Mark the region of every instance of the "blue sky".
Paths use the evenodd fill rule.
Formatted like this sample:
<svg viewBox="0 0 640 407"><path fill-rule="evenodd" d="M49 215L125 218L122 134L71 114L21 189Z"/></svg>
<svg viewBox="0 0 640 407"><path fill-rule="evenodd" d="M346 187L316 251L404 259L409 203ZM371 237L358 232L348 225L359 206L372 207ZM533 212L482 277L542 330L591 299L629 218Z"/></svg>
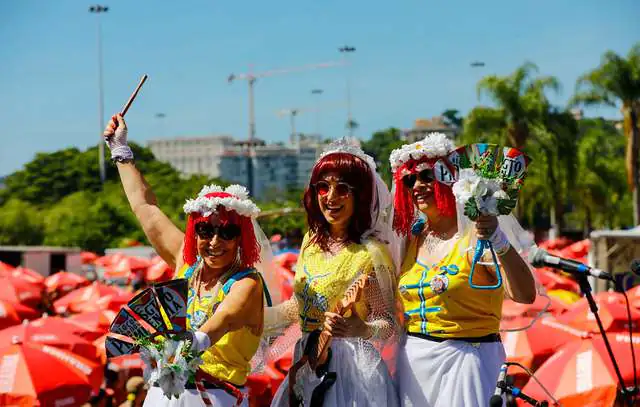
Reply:
<svg viewBox="0 0 640 407"><path fill-rule="evenodd" d="M537 63L542 74L554 74L563 84L563 92L553 99L560 105L570 97L577 76L598 65L601 54L608 49L625 54L640 37L640 3L636 0L550 0L508 1L504 0L292 1L194 1L108 0L109 12L102 15L104 54L105 117L120 109L144 72L151 77L127 116L131 139L143 143L152 138L220 134L247 137L247 83L227 84L226 79L231 72L259 71L339 60L337 47L346 43L357 48L351 67L353 110L360 138L368 138L373 131L391 126L409 128L416 118L434 116L451 107L466 112L478 103L474 85L483 74L507 74L527 59ZM0 176L18 170L39 151L52 151L71 146L86 148L98 139L96 16L87 11L91 3L74 0L0 0L0 117L1 123ZM256 86L257 136L271 142L288 139L289 121L276 115L281 108L325 106L324 111L299 115L297 130L310 133L319 129L328 136L343 135L345 119L345 68L333 68L264 78ZM616 110L592 109L588 114L616 117ZM486 62L485 68L473 69L468 64L476 59ZM313 87L325 90L319 98L311 95ZM164 119L155 118L158 112L166 114Z"/></svg>

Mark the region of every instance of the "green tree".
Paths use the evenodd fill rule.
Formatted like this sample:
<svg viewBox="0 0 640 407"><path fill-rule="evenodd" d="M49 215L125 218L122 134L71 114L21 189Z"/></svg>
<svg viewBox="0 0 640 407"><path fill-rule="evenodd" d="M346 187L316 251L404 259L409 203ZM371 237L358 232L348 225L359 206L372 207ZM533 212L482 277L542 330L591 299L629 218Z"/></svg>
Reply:
<svg viewBox="0 0 640 407"><path fill-rule="evenodd" d="M576 210L585 226L585 234L596 228L619 228L629 226L633 222L631 210L631 196L628 192L625 174L625 137L613 124L602 119L585 119L580 122L580 138L577 148L578 175L574 188L574 199Z"/></svg>
<svg viewBox="0 0 640 407"><path fill-rule="evenodd" d="M389 156L393 150L403 145L405 141L402 137L402 132L395 128L390 128L385 130L376 132L372 135L371 139L362 143L362 148L365 152L373 157L376 162L378 172L386 183L390 186L392 181L391 169L389 161Z"/></svg>
<svg viewBox="0 0 640 407"><path fill-rule="evenodd" d="M41 211L37 208L27 202L12 198L7 201L0 209L0 245L37 245L42 244L43 236L41 216Z"/></svg>
<svg viewBox="0 0 640 407"><path fill-rule="evenodd" d="M489 75L479 81L477 88L479 96L484 95L488 96L496 107L477 107L472 110L465 121L465 127L472 135L493 135L500 134L503 140L506 140L508 145L523 150L532 134L531 127L540 121L544 114L548 111L550 104L545 93L548 89L559 90L559 84L556 78L551 76L533 77L533 74L537 72L537 65L527 62L518 68L511 75L505 76Z"/></svg>
<svg viewBox="0 0 640 407"><path fill-rule="evenodd" d="M626 152L628 183L630 188L633 192L633 204L634 224L638 225L640 221L640 180L638 154L640 147L640 130L638 120L640 112L640 43L636 43L629 52L627 58L620 56L611 50L604 54L598 67L588 72L578 79L576 86L576 92L571 103L575 105L593 105L602 104L620 108L624 117L624 127L627 138Z"/></svg>
<svg viewBox="0 0 640 407"><path fill-rule="evenodd" d="M444 118L447 125L456 127L458 129L463 129L464 119L461 115L460 117L460 112L456 109L447 109L441 114Z"/></svg>

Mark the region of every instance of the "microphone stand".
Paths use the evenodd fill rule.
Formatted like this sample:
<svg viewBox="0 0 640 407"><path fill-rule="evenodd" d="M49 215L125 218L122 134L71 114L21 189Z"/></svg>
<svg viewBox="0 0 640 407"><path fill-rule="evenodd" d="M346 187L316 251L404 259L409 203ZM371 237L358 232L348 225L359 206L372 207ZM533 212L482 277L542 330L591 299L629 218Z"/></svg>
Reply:
<svg viewBox="0 0 640 407"><path fill-rule="evenodd" d="M539 401L523 393L520 388L506 384L505 382L497 384L505 393L510 394L515 398L519 398L523 400L529 404L535 407L548 407L548 401L544 400L543 401Z"/></svg>
<svg viewBox="0 0 640 407"><path fill-rule="evenodd" d="M620 392L628 405L632 407L632 398L633 394L637 389L630 390L626 388L619 368L601 320L598 311L598 307L593 297L591 286L587 278L587 274L580 273L576 275L580 287L588 302L590 309L596 320L599 330L601 334L610 359L612 362L620 387Z"/></svg>

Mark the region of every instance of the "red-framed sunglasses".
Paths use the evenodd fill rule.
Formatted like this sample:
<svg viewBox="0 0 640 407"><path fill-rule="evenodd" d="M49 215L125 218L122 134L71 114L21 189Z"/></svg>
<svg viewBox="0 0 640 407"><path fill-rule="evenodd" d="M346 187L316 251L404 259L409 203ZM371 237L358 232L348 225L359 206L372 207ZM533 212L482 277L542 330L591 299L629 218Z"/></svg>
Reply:
<svg viewBox="0 0 640 407"><path fill-rule="evenodd" d="M334 184L330 184L329 182L325 181L319 181L313 185L318 195L323 196L328 195L333 186L335 193L339 196L346 196L352 192L353 188L352 186L344 182L338 182Z"/></svg>

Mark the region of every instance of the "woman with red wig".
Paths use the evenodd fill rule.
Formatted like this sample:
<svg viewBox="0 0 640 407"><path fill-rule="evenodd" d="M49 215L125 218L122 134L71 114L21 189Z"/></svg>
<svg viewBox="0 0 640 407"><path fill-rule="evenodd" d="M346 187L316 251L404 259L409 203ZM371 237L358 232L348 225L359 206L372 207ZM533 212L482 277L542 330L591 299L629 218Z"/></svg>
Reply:
<svg viewBox="0 0 640 407"><path fill-rule="evenodd" d="M112 118L105 131L104 136L117 167L128 200L146 235L160 256L176 270L176 278L187 278L189 282L187 305L187 323L194 349L202 353L203 362L198 372L206 389L206 394L214 406L248 405L242 390L250 370L250 361L258 349L262 333L264 303L270 304L269 295L261 275L255 268L262 261L266 261L270 244L255 221L259 209L248 197L248 191L242 186L234 185L224 189L215 185L205 186L196 198L186 202L184 209L188 217L186 233L182 233L160 209L151 189L133 163L133 154L127 143L127 126L121 115ZM144 406L204 406L203 395L189 384L178 399L168 399L159 387L150 387Z"/></svg>
<svg viewBox="0 0 640 407"><path fill-rule="evenodd" d="M509 230L502 231L497 217L481 216L474 226L465 220L462 208L457 208L451 185L456 179L455 159L450 156L455 146L443 133L431 133L425 139L393 151L390 157L395 186L393 229L407 240L404 261L400 271L398 289L404 313L406 336L398 353L397 377L401 402L403 406L445 407L487 406L495 388L500 368L505 359L505 352L500 339L499 332L503 295L507 295L517 302L532 303L536 296L535 282L530 269L512 244L521 245ZM477 266L471 282L470 272L471 266L469 247L474 247L477 238L491 240L505 275L504 284L497 284L496 270L489 261Z"/></svg>
<svg viewBox="0 0 640 407"><path fill-rule="evenodd" d="M381 350L389 351L397 337L398 326L394 314L394 264L383 241L391 231L390 222L391 197L386 186L375 171L375 162L357 146L345 139L331 144L315 164L304 195L309 231L304 237L297 265L292 299L265 312L265 334L272 334L279 328L298 323L302 336L295 346L293 367L275 395L272 406L397 406L397 395L387 366L381 355ZM322 330L332 338L327 361L313 368L305 362L307 356L313 357L314 344ZM364 281L360 297L348 312L341 312L336 307L356 281Z"/></svg>

